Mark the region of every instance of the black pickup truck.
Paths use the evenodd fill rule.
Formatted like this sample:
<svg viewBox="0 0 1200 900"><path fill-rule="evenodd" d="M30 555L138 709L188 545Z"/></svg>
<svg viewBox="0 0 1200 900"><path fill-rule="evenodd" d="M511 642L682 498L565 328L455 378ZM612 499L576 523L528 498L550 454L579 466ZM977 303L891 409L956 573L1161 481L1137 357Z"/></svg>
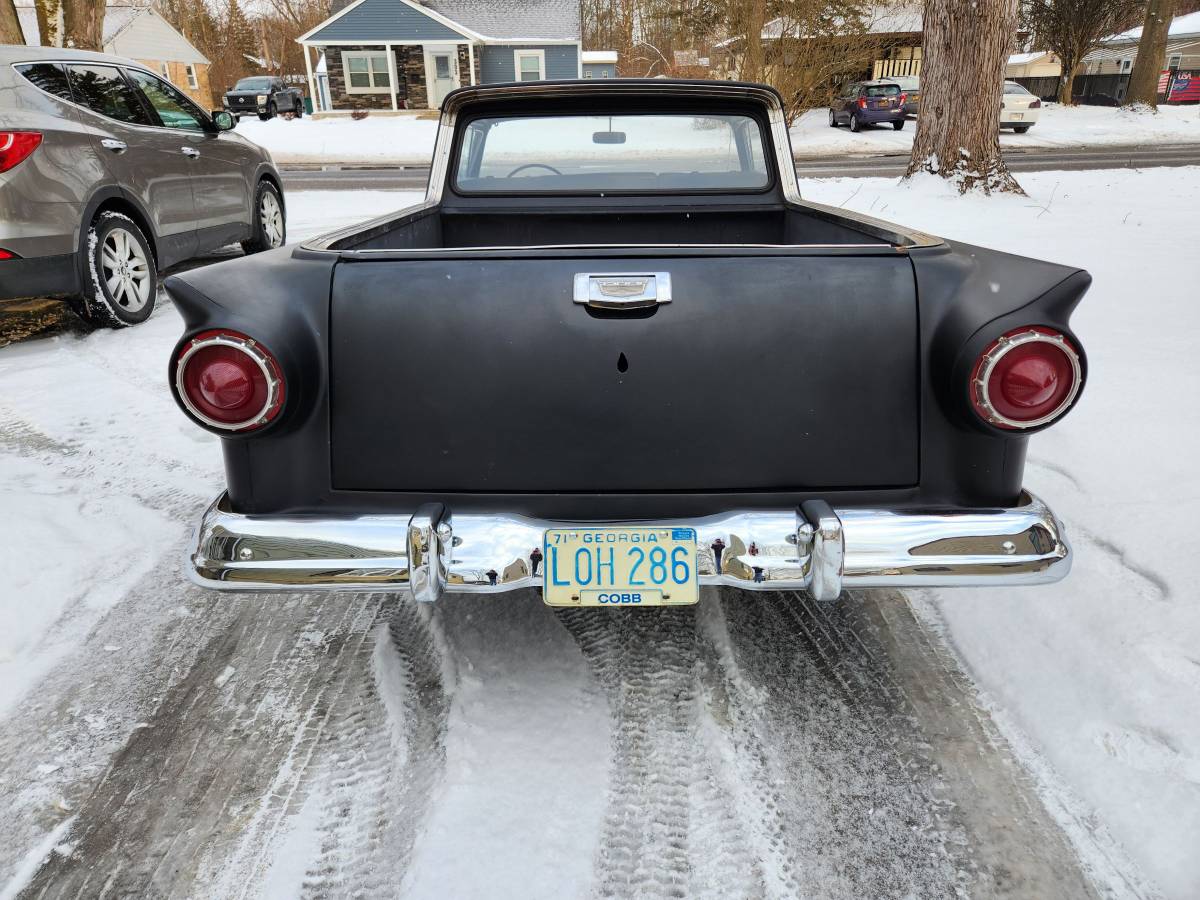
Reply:
<svg viewBox="0 0 1200 900"><path fill-rule="evenodd" d="M302 91L298 88L287 85L281 78L269 76L254 76L240 79L233 88L224 94L223 107L235 116L255 114L262 120L267 120L281 113L292 113L298 118L303 116L304 108Z"/></svg>
<svg viewBox="0 0 1200 900"><path fill-rule="evenodd" d="M1078 400L1088 363L1067 320L1091 281L1084 271L948 241L800 198L780 97L766 86L739 83L617 80L486 86L455 90L445 103L425 202L305 244L174 276L166 284L187 325L170 363L170 386L186 415L222 437L228 486L204 515L188 565L197 581L212 588L264 590L409 588L419 601L454 592L538 587L552 606L667 605L696 602L702 584L806 592L830 601L845 587L1046 583L1066 575L1071 554L1061 526L1047 506L1021 486L1029 435L1058 421Z"/></svg>

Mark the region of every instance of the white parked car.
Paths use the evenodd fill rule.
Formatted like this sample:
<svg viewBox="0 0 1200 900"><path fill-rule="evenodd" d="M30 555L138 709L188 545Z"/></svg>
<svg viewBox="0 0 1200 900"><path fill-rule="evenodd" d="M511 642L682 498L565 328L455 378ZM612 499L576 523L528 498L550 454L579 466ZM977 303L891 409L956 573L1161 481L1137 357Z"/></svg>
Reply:
<svg viewBox="0 0 1200 900"><path fill-rule="evenodd" d="M1025 133L1038 119L1042 104L1040 99L1018 83L1005 80L1003 88L999 128L1011 128L1017 133Z"/></svg>

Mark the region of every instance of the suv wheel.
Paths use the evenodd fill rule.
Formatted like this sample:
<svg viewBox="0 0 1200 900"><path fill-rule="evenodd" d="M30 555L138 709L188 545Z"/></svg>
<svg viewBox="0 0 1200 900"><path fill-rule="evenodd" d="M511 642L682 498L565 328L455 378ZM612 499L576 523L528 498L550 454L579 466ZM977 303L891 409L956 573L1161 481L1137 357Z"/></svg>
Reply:
<svg viewBox="0 0 1200 900"><path fill-rule="evenodd" d="M304 106L303 99L301 98L296 101L294 109L295 114L296 118L303 118L304 112Z"/></svg>
<svg viewBox="0 0 1200 900"><path fill-rule="evenodd" d="M265 121L275 117L277 113L277 107L273 100L268 105L266 113L258 113L258 119Z"/></svg>
<svg viewBox="0 0 1200 900"><path fill-rule="evenodd" d="M835 111L831 108L828 112L828 121L829 127L833 128L837 128L838 124L836 118Z"/></svg>
<svg viewBox="0 0 1200 900"><path fill-rule="evenodd" d="M892 121L892 125L895 131L899 131L903 130L905 124L904 120L900 120L896 121Z"/></svg>
<svg viewBox="0 0 1200 900"><path fill-rule="evenodd" d="M857 133L861 130L861 124L856 114L851 113L849 121L849 127L852 132Z"/></svg>
<svg viewBox="0 0 1200 900"><path fill-rule="evenodd" d="M111 327L125 327L141 323L150 317L155 305L158 282L156 265L148 242L140 229L132 219L119 212L102 212L89 227L84 251L86 268L83 298L88 317L100 324Z"/></svg>
<svg viewBox="0 0 1200 900"><path fill-rule="evenodd" d="M286 223L283 203L277 188L270 182L264 179L260 181L255 195L253 236L249 240L242 242L242 248L248 254L260 252L282 246L286 239Z"/></svg>

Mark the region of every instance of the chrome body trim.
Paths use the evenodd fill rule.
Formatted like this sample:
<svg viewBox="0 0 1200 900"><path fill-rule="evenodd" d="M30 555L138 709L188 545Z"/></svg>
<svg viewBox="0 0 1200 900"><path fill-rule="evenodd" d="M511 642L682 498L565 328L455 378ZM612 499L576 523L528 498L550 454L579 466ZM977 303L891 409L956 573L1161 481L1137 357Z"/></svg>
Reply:
<svg viewBox="0 0 1200 900"><path fill-rule="evenodd" d="M1069 572L1072 554L1061 525L1046 504L1026 492L1014 508L919 511L830 507L825 501L809 501L799 510L742 510L696 519L620 523L694 527L697 532L697 561L700 585L723 585L753 590L806 590L822 601L835 599L843 589L879 587L1027 585L1057 582ZM349 517L249 516L232 512L224 493L207 509L186 569L198 585L224 590L266 591L411 589L417 600L429 602L448 592L492 593L542 586L541 547L545 529L584 523L534 519L517 515L468 513L454 516L444 504L424 504L413 513Z"/></svg>
<svg viewBox="0 0 1200 900"><path fill-rule="evenodd" d="M608 309L637 309L672 302L671 275L666 272L650 272L628 273L605 272L601 273L575 273L573 281L573 299L575 303Z"/></svg>

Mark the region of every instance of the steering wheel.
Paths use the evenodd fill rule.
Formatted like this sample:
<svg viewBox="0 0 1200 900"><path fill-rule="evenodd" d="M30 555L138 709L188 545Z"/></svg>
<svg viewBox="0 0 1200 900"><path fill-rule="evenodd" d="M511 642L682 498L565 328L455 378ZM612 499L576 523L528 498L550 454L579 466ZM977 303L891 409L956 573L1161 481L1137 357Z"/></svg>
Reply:
<svg viewBox="0 0 1200 900"><path fill-rule="evenodd" d="M510 178L527 169L535 168L539 168L548 170L554 174L561 176L562 172L549 165L538 163L530 163L519 166L513 170L504 177Z"/></svg>

